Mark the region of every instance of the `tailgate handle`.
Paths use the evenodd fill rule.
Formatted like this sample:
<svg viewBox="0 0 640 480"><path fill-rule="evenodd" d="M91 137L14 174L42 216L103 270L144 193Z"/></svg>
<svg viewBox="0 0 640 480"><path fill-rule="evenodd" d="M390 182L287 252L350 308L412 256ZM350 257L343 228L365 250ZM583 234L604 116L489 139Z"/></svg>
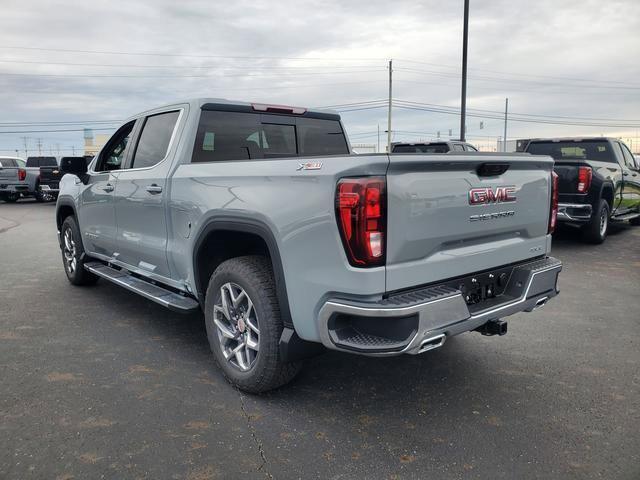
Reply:
<svg viewBox="0 0 640 480"><path fill-rule="evenodd" d="M483 163L478 166L477 171L478 176L482 177L493 176L497 176L502 174L506 172L509 168L511 164L505 163Z"/></svg>

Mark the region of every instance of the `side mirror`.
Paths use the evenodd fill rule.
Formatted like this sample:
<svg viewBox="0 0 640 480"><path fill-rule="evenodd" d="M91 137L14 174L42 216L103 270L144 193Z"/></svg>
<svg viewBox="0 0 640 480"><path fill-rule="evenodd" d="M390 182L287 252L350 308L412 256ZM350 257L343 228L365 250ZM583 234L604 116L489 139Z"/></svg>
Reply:
<svg viewBox="0 0 640 480"><path fill-rule="evenodd" d="M63 157L60 162L60 169L63 174L67 173L72 174L79 176L83 175L87 173L87 163L85 157Z"/></svg>

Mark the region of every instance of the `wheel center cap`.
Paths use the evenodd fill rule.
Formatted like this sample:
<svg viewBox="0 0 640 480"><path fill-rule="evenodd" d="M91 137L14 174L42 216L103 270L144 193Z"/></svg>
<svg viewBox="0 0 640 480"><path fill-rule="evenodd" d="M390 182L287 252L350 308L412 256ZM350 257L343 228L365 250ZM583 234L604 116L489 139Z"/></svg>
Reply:
<svg viewBox="0 0 640 480"><path fill-rule="evenodd" d="M246 325L244 319L241 317L240 317L237 322L237 326L238 330L242 333L245 331L246 327Z"/></svg>

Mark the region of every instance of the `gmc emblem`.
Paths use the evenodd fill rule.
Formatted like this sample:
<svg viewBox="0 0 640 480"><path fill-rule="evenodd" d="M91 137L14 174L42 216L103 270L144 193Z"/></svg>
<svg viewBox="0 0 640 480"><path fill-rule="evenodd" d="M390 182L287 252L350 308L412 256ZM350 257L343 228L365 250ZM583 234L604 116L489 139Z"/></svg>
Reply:
<svg viewBox="0 0 640 480"><path fill-rule="evenodd" d="M516 190L516 186L501 186L493 188L489 187L470 188L469 195L469 204L472 205L486 204L515 202L516 200L515 194Z"/></svg>

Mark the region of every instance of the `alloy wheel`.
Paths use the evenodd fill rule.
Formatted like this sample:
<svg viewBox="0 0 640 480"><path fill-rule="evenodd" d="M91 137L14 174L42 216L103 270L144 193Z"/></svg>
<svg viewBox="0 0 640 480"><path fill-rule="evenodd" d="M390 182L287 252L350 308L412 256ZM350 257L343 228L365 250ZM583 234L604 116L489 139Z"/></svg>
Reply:
<svg viewBox="0 0 640 480"><path fill-rule="evenodd" d="M225 359L238 370L245 372L251 369L256 362L259 346L259 325L256 311L248 294L243 288L234 283L226 283L220 287L219 298L214 306L213 319L216 327L221 350Z"/></svg>
<svg viewBox="0 0 640 480"><path fill-rule="evenodd" d="M65 266L70 274L72 274L75 272L77 265L76 250L76 246L75 242L73 238L73 233L70 227L67 227L64 232L63 239L64 244L63 247L63 253L65 261Z"/></svg>

